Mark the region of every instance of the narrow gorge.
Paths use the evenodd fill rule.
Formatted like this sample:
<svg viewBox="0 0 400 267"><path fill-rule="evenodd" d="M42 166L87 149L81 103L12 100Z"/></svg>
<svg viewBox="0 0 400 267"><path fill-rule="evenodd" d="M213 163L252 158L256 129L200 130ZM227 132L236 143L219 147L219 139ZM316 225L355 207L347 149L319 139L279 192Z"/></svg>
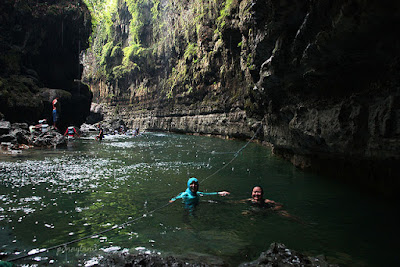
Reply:
<svg viewBox="0 0 400 267"><path fill-rule="evenodd" d="M262 126L255 139L272 147L275 155L284 157L298 167L327 173L335 177L368 186L388 196L393 196L399 187L400 109L399 69L400 39L394 30L400 19L398 1L326 0L322 1L198 0L144 0L86 1L6 0L1 2L0 114L5 121L32 123L43 117L50 117L52 97L61 97L64 126L81 124L89 114L90 103L101 105L105 111L106 119L122 119L128 127L152 131L166 131L248 139Z"/></svg>
<svg viewBox="0 0 400 267"><path fill-rule="evenodd" d="M319 171L372 187L390 196L399 188L398 173L400 124L399 81L399 37L394 32L394 27L399 21L399 4L394 1L265 1L236 0L222 1L196 0L192 1L117 1L108 26L98 27L93 42L84 59L84 81L89 84L94 94L94 102L105 104L109 117L122 119L128 126L151 130L214 135L238 138L251 138L261 124L263 130L256 136L259 141L272 146L275 154L290 160L295 166Z"/></svg>

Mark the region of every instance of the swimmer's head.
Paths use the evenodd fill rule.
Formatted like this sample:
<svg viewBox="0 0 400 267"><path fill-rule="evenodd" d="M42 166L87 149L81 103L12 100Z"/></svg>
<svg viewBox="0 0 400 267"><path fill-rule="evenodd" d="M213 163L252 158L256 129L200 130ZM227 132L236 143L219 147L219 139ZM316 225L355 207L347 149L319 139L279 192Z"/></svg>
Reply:
<svg viewBox="0 0 400 267"><path fill-rule="evenodd" d="M199 187L199 183L197 179L193 177L189 179L187 183L188 188L189 188L192 193L196 193L197 192Z"/></svg>
<svg viewBox="0 0 400 267"><path fill-rule="evenodd" d="M257 201L261 201L263 198L263 188L260 186L258 185L253 187L251 195L253 200L259 202Z"/></svg>
<svg viewBox="0 0 400 267"><path fill-rule="evenodd" d="M190 184L194 182L198 184L198 179L194 177L190 178L189 177L187 184L188 188L190 185Z"/></svg>

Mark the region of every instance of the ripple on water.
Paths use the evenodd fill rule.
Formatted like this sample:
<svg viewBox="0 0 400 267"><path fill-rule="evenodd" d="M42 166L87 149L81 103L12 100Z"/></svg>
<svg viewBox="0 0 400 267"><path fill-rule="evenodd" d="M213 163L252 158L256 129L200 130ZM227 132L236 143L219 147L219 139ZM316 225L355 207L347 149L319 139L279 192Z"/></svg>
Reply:
<svg viewBox="0 0 400 267"><path fill-rule="evenodd" d="M60 157L48 157L41 160L29 160L9 162L5 161L0 163L1 177L1 183L4 190L0 196L0 221L15 221L20 223L29 214L31 214L50 206L57 206L58 196L47 198L35 195L44 190L52 194L74 195L90 191L95 189L101 185L115 173L106 167L118 161L111 159L98 159L82 156L61 155ZM78 213L86 209L78 207L74 211ZM55 227L50 224L50 228Z"/></svg>
<svg viewBox="0 0 400 267"><path fill-rule="evenodd" d="M15 162L0 162L0 168L3 172L2 179L2 183L6 186L14 188L20 188L26 186L32 186L44 183L56 186L52 189L53 191L64 186L70 187L70 193L76 191L76 189L84 189L90 181L94 185L93 181L97 180L101 177L107 176L111 172L106 167L110 162L110 160L101 159L79 158L81 159L66 156L59 158L47 158L43 160L30 160Z"/></svg>

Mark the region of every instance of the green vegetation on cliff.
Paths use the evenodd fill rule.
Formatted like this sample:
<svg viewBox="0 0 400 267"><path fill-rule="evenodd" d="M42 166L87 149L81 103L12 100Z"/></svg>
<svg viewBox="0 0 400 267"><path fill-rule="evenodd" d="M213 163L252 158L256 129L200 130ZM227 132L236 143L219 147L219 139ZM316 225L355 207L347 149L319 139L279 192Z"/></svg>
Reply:
<svg viewBox="0 0 400 267"><path fill-rule="evenodd" d="M84 0L92 14L94 29L94 34L91 40L91 48L94 53L97 63L99 67L96 73L90 73L93 79L101 79L105 77L109 82L120 78L136 69L139 69L138 64L144 50L142 46L141 38L143 27L151 22L145 17L146 9L152 7L153 17L157 19L157 5L152 6L152 2L147 0ZM129 31L129 39L123 40L122 35L126 34ZM123 14L126 8L129 14ZM121 41L125 41L123 47Z"/></svg>
<svg viewBox="0 0 400 267"><path fill-rule="evenodd" d="M108 93L124 98L124 94L132 101L137 94L141 95L143 91L138 89L148 88L144 92L154 92L162 97L172 98L181 94L187 95L202 90L212 90L205 88L210 85L215 91L215 81L222 79L227 75L227 71L234 66L223 66L217 71L212 69L212 62L218 62L224 65L230 63L224 58L222 34L225 28L225 21L230 15L232 10L238 6L238 0L229 0L225 1L211 0L174 1L162 2L158 0L84 0L92 12L95 28L90 48L87 53L92 53L91 71L86 73L84 79L94 85L101 83L107 84L109 88Z"/></svg>

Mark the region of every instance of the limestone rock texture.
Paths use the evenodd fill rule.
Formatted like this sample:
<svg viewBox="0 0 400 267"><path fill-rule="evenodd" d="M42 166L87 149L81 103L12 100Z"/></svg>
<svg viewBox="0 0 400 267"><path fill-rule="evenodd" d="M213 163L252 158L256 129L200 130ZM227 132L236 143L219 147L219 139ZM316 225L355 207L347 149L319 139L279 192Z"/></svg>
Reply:
<svg viewBox="0 0 400 267"><path fill-rule="evenodd" d="M275 12L268 11L259 19L268 17L281 18L276 21L266 19L266 25L273 25L268 32L260 30L251 46L251 50L257 55L256 72L252 74L255 84L253 91L254 115L264 119L264 138L274 146L274 152L291 160L296 166L316 168L337 176L371 185L389 194L393 193L391 187L398 188L400 131L399 88L398 72L399 68L399 39L393 31L393 25L399 22L399 4L394 1L310 1L303 5L297 6L285 1L275 2Z"/></svg>

